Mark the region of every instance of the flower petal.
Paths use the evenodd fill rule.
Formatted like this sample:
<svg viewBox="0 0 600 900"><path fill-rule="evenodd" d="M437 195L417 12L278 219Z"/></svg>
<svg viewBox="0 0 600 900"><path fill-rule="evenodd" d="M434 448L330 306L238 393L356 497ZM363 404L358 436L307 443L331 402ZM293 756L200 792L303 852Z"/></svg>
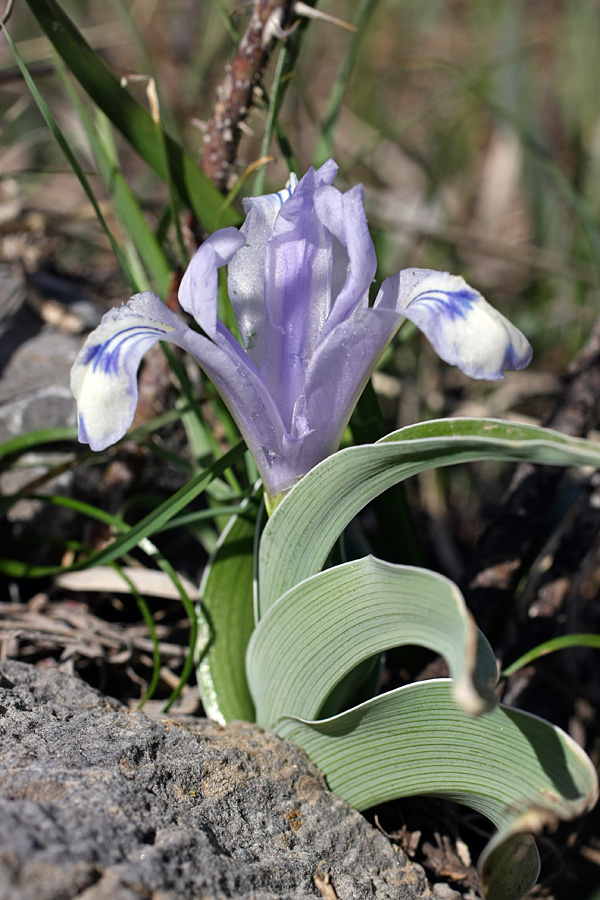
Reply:
<svg viewBox="0 0 600 900"><path fill-rule="evenodd" d="M240 232L246 235L246 244L233 258L228 269L228 283L229 293L244 346L250 350L255 342L256 334L263 330L266 316L264 302L264 287L266 244L272 233L274 222L282 206L293 194L298 184L298 177L292 173L286 187L280 192L243 200L247 216Z"/></svg>
<svg viewBox="0 0 600 900"><path fill-rule="evenodd" d="M375 276L377 264L374 246L368 229L364 206L364 190L362 185L358 185L343 194L332 186L324 186L315 195L315 210L320 220L346 250L343 259L342 286L338 290L335 283L339 276L335 269L336 245L333 246L332 307L323 330L324 335L329 332L360 305L367 305L369 288Z"/></svg>
<svg viewBox="0 0 600 900"><path fill-rule="evenodd" d="M90 445L93 450L102 450L119 440L131 425L137 403L137 371L143 354L161 339L181 344L185 343L185 332L190 331L153 293L146 292L132 297L127 305L109 311L102 319L99 325L88 337L77 357L71 372L71 389L78 403L79 440Z"/></svg>
<svg viewBox="0 0 600 900"><path fill-rule="evenodd" d="M184 274L179 289L178 299L183 309L194 317L205 333L215 339L218 327L217 309L218 291L218 269L229 262L245 243L246 237L233 226L215 232L203 243L195 254Z"/></svg>
<svg viewBox="0 0 600 900"><path fill-rule="evenodd" d="M266 233L267 239L272 229L277 215L283 204L291 197L298 185L298 176L292 172L284 189L278 192L254 197L244 198L243 203L247 218L255 219L252 228L259 228Z"/></svg>
<svg viewBox="0 0 600 900"><path fill-rule="evenodd" d="M280 458L285 430L279 411L271 393L245 351L221 325L223 332L218 335L218 344L190 330L186 335L184 348L195 357L218 391L234 418L259 470L266 491L272 495L271 467Z"/></svg>
<svg viewBox="0 0 600 900"><path fill-rule="evenodd" d="M305 474L320 461L337 450L344 430L352 412L380 356L396 332L403 317L393 309L360 309L349 319L339 324L320 344L308 367L305 396L297 403L295 410L295 424L300 438L300 425L307 431L297 463L298 474Z"/></svg>
<svg viewBox="0 0 600 900"><path fill-rule="evenodd" d="M244 346L259 367L270 348L273 353L272 339L281 340L274 332L282 334L284 318L282 313L280 291L266 293L265 286L278 271L276 261L279 257L285 267L285 259L276 247L266 248L273 235L280 235L278 247L289 238L291 245L300 237L296 226L304 220L308 224L318 225L314 212L312 199L316 189L333 181L337 172L337 165L330 159L318 170L310 169L300 181L293 174L283 192L244 200L247 216L241 230L246 236L246 246L235 255L228 268L228 281L229 293ZM308 295L304 295L304 302L300 303L298 293L296 308L309 306ZM297 334L304 334L306 329L296 325L293 330ZM328 300L330 291L326 290L322 294ZM267 254L270 253L270 261L267 267ZM288 273L288 281L293 277Z"/></svg>
<svg viewBox="0 0 600 900"><path fill-rule="evenodd" d="M330 290L331 240L315 213L314 203L316 195L322 188L331 184L337 172L337 165L331 159L316 171L311 167L300 181L291 197L283 205L274 223L271 236L266 247L267 254L265 272L265 298L267 305L267 313L274 327L283 333L300 330L304 333L312 324L312 317L317 309L322 322L329 312ZM300 329L292 327L290 316L304 326Z"/></svg>
<svg viewBox="0 0 600 900"><path fill-rule="evenodd" d="M522 333L459 276L425 269L407 269L385 280L375 304L377 308L396 309L416 325L427 337L440 357L449 364L458 366L466 374L477 379L497 380L502 378L505 369L520 369L528 365L532 354L531 346Z"/></svg>
<svg viewBox="0 0 600 900"><path fill-rule="evenodd" d="M87 339L74 364L71 374L71 387L78 404L79 440L90 445L93 450L102 450L119 440L131 425L138 399L137 374L142 355L159 340L167 340L180 346L194 356L211 379L235 418L256 461L267 490L271 487L270 471L273 461L279 458L283 441L284 427L274 401L255 368L241 347L219 323L218 344L192 330L175 315L151 292L133 296L127 305L108 312Z"/></svg>

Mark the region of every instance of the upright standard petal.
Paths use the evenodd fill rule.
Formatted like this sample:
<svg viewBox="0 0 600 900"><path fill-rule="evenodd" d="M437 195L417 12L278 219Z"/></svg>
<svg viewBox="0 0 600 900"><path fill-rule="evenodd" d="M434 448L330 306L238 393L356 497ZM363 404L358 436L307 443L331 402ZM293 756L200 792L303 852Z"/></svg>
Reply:
<svg viewBox="0 0 600 900"><path fill-rule="evenodd" d="M336 243L332 241L332 301L330 310L323 328L322 337L351 315L357 308L368 305L368 291L375 277L377 262L374 246L368 228L364 205L364 188L359 184L343 194L332 186L324 186L315 195L315 210L320 220L344 250L340 254ZM341 257L341 272L335 272L336 255Z"/></svg>
<svg viewBox="0 0 600 900"><path fill-rule="evenodd" d="M217 305L218 291L218 269L229 262L232 258L244 245L246 240L244 235L234 227L229 227L213 233L200 247L192 259L182 278L178 294L179 301L183 309L195 318L198 323L208 336L214 339L218 329Z"/></svg>
<svg viewBox="0 0 600 900"><path fill-rule="evenodd" d="M146 292L132 297L127 305L111 310L104 315L99 325L88 337L77 357L71 372L71 388L78 405L79 440L90 445L93 450L102 450L119 440L125 433L133 420L138 397L137 372L142 356L158 341L166 339L181 344L185 339L185 332L190 330L153 293Z"/></svg>
<svg viewBox="0 0 600 900"><path fill-rule="evenodd" d="M236 254L228 268L228 288L244 347L254 356L257 341L265 341L265 330L268 326L265 298L265 266L267 243L272 235L275 221L282 207L294 193L299 183L296 174L291 174L286 186L282 191L244 200L244 208L247 216L240 230L246 236L246 245ZM262 354L258 348L258 358Z"/></svg>
<svg viewBox="0 0 600 900"><path fill-rule="evenodd" d="M395 309L412 322L425 334L440 357L449 364L458 366L464 373L476 379L497 380L503 378L505 369L522 369L529 363L532 353L531 346L520 330L486 301L481 294L468 285L462 277L426 269L407 269L385 280L375 304L379 308Z"/></svg>
<svg viewBox="0 0 600 900"><path fill-rule="evenodd" d="M314 210L315 193L334 179L337 167L333 164L326 164L318 170L311 169L300 181L291 196L284 202L275 219L271 235L265 245L262 325L247 347L248 353L271 391L290 436L294 435L296 429L293 414L296 400L303 394L306 366L319 340L322 328L331 307L332 235L320 221Z"/></svg>

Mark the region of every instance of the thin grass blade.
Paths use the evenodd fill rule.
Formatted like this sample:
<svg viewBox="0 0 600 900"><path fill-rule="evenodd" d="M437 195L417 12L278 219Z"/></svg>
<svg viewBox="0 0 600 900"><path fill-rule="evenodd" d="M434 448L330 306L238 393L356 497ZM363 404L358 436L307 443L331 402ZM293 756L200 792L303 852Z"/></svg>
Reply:
<svg viewBox="0 0 600 900"><path fill-rule="evenodd" d="M77 428L74 426L57 426L57 427L32 431L26 434L14 437L0 445L0 462L11 456L17 455L30 450L54 443L77 441Z"/></svg>
<svg viewBox="0 0 600 900"><path fill-rule="evenodd" d="M557 637L542 643L524 654L501 672L502 678L508 678L527 665L547 655L564 649L580 647L588 647L600 650L600 634L576 633Z"/></svg>
<svg viewBox="0 0 600 900"><path fill-rule="evenodd" d="M147 603L144 598L137 589L133 581L121 567L115 563L111 565L128 587L131 595L135 601L147 627L152 641L153 653L153 669L151 679L145 695L138 705L138 709L142 708L148 700L152 698L157 689L160 678L161 658L158 635L157 635L155 623Z"/></svg>
<svg viewBox="0 0 600 900"><path fill-rule="evenodd" d="M68 571L76 571L97 565L112 562L139 545L151 535L158 531L171 519L180 512L241 456L244 450L244 445L240 443L221 458L200 473L182 488L106 547L93 553L69 567ZM43 577L65 571L63 566L34 566L21 561L5 559L0 559L0 571L12 577L22 577L26 578Z"/></svg>
<svg viewBox="0 0 600 900"><path fill-rule="evenodd" d="M3 32L14 56L18 67L48 127L61 149L79 181L94 210L100 224L106 235L124 273L133 289L136 289L135 279L132 274L127 260L106 221L87 178L84 172L45 101L39 91L34 80L19 53L6 28L3 25Z"/></svg>
<svg viewBox="0 0 600 900"><path fill-rule="evenodd" d="M152 280L156 291L163 298L167 297L170 284L171 266L155 235L147 223L143 212L121 173L114 144L111 139L110 125L105 115L99 112L95 124L66 74L63 64L59 61L57 72L84 129L91 148L98 171L113 200L114 207L125 233L132 241L137 252Z"/></svg>

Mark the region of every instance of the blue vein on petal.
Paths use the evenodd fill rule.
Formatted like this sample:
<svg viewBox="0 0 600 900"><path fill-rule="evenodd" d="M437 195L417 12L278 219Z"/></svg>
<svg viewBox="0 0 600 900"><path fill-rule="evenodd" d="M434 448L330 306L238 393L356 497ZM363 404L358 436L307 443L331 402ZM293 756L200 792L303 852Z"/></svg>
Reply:
<svg viewBox="0 0 600 900"><path fill-rule="evenodd" d="M90 443L90 441L85 424L83 413L79 412L78 415L79 440L84 443Z"/></svg>
<svg viewBox="0 0 600 900"><path fill-rule="evenodd" d="M479 296L477 293L466 288L459 289L461 290L449 292L441 290L424 291L411 300L409 306L421 302L427 305L438 308L439 312L446 316L453 321L459 318L466 319L469 311L478 302Z"/></svg>
<svg viewBox="0 0 600 900"><path fill-rule="evenodd" d="M509 339L504 355L502 365L499 370L501 375L506 369L512 368L517 370L522 368L527 365L531 357L531 353L524 353L521 357L513 344Z"/></svg>
<svg viewBox="0 0 600 900"><path fill-rule="evenodd" d="M276 195L280 201L281 206L291 197L295 190L298 184L298 180L291 174L287 184L281 191L276 192Z"/></svg>
<svg viewBox="0 0 600 900"><path fill-rule="evenodd" d="M118 370L121 350L126 343L146 338L149 333L158 336L164 336L168 331L157 327L147 326L132 326L117 333L103 343L90 346L83 361L84 366L92 364L93 373L100 367L107 375L118 375ZM110 348L110 343L117 340L116 346Z"/></svg>

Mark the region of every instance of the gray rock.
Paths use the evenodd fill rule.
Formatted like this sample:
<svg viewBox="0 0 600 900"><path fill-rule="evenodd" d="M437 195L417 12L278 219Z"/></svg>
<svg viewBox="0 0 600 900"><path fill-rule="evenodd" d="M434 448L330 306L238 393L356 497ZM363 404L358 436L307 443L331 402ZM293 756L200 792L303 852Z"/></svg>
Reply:
<svg viewBox="0 0 600 900"><path fill-rule="evenodd" d="M234 723L224 728L200 719L153 721L141 712L132 712L95 691L80 680L52 670L42 671L15 661L0 662L0 900L137 900L216 900L222 898L285 900L324 896L350 900L358 898L432 899L424 874L353 809L327 791L322 776L299 749L247 723Z"/></svg>
<svg viewBox="0 0 600 900"><path fill-rule="evenodd" d="M84 341L83 331L96 327L104 310L89 297L81 287L50 273L39 271L29 276L27 289L21 272L8 264L0 264L0 443L29 431L75 423L75 402L69 388L70 369Z"/></svg>
<svg viewBox="0 0 600 900"><path fill-rule="evenodd" d="M17 348L4 368L0 382L0 443L32 430L75 424L75 402L69 388L70 369L83 342L81 336L64 334L45 325L38 334L30 338Z"/></svg>

